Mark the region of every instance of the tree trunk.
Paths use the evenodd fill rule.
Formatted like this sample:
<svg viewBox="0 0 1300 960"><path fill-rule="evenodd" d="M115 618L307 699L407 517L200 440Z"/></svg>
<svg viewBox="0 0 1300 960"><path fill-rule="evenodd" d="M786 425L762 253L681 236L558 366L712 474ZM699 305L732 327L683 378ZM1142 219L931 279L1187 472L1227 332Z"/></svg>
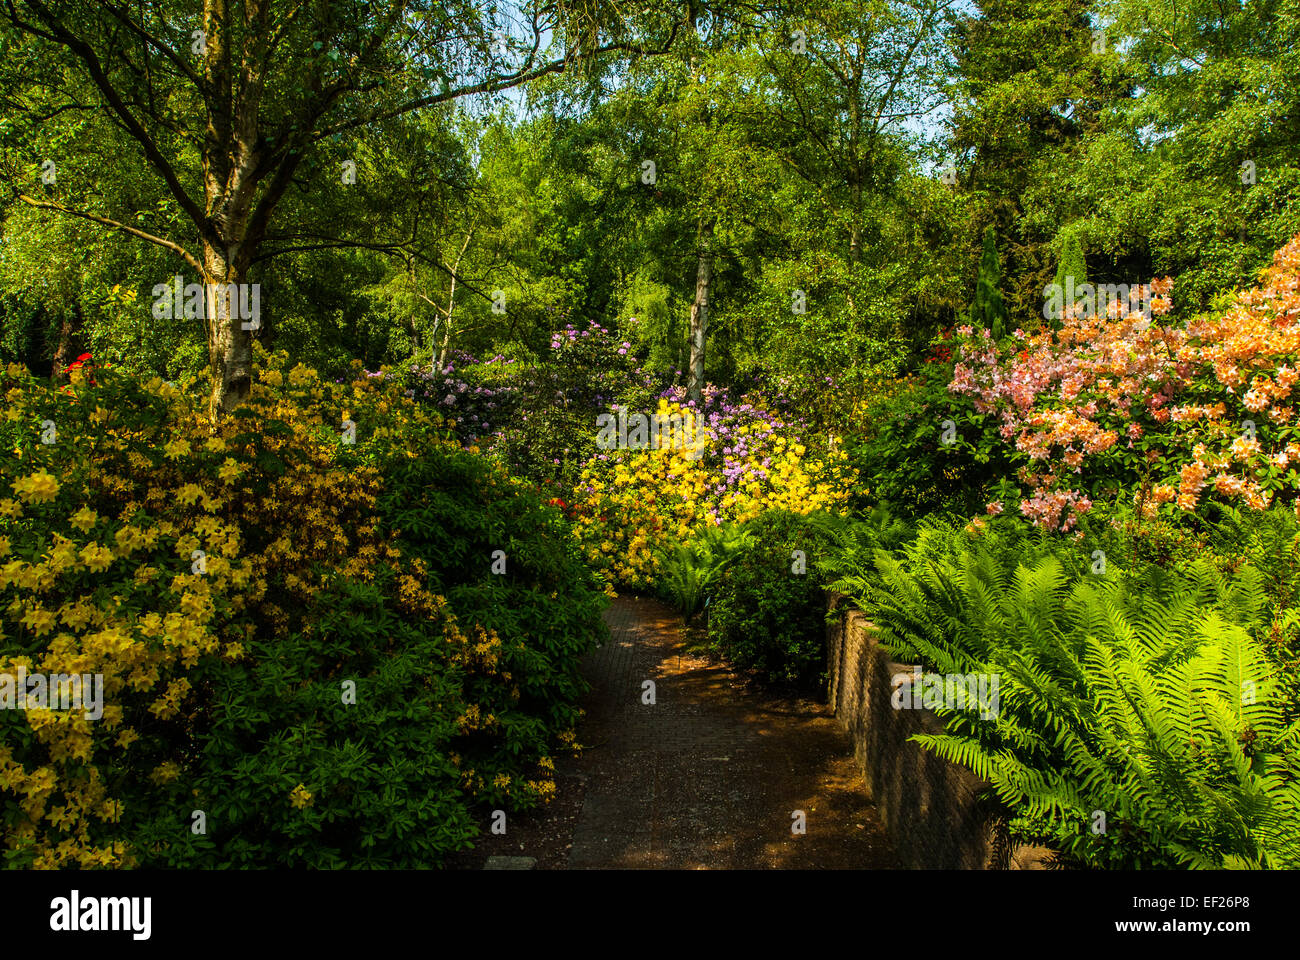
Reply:
<svg viewBox="0 0 1300 960"><path fill-rule="evenodd" d="M850 237L850 263L854 266L858 265L861 261L861 175L859 170L855 168L852 172L853 179L851 184L852 204L852 215Z"/></svg>
<svg viewBox="0 0 1300 960"><path fill-rule="evenodd" d="M64 369L80 354L75 345L77 337L77 329L81 326L78 305L74 304L68 311L64 312L60 324L58 339L52 362L51 376L54 381L64 380Z"/></svg>
<svg viewBox="0 0 1300 960"><path fill-rule="evenodd" d="M205 275L200 281L204 284L234 284L232 298L218 297L209 303L207 316L211 386L209 415L215 422L221 415L230 413L246 400L250 393L253 374L252 331L244 329L245 324L253 325L252 321L241 320L235 307L239 302L238 286L246 280L247 266L230 257L229 252L216 246L205 244L203 260Z"/></svg>
<svg viewBox="0 0 1300 960"><path fill-rule="evenodd" d="M445 312L445 323L441 345L438 351L437 361L440 366L445 365L452 328L452 321L455 304L456 276L456 271L459 267L460 257L458 257L452 274L447 305ZM462 246L461 255L463 256L465 247ZM469 241L467 237L465 246L467 246Z"/></svg>
<svg viewBox="0 0 1300 960"><path fill-rule="evenodd" d="M861 142L862 114L858 91L861 85L861 73L860 68L853 73L854 85L850 92L849 169L852 208L851 213L850 262L854 267L861 262L861 204L862 184L864 173L860 147Z"/></svg>
<svg viewBox="0 0 1300 960"><path fill-rule="evenodd" d="M714 222L710 220L702 227L698 258L697 279L695 297L690 316L690 374L688 384L688 394L697 404L701 403L705 372L705 348L708 320L709 299L713 262L712 240L714 231Z"/></svg>
<svg viewBox="0 0 1300 960"><path fill-rule="evenodd" d="M857 278L857 268L861 261L861 176L855 160L855 165L851 173L853 178L852 187L852 213L849 256L850 278L846 291L846 301L850 314L854 314L856 310L854 294L854 284Z"/></svg>
<svg viewBox="0 0 1300 960"><path fill-rule="evenodd" d="M411 340L414 354L418 355L421 348L416 313L416 309L413 303L407 312L407 327ZM407 257L407 277L408 289L414 294L423 297L418 288L413 258Z"/></svg>
<svg viewBox="0 0 1300 960"><path fill-rule="evenodd" d="M468 231L458 253L451 270L450 283L447 305L445 312L445 324L444 333L438 356L438 364L444 364L452 328L452 318L455 306L455 295L459 269L469 245L479 225L475 222Z"/></svg>
<svg viewBox="0 0 1300 960"><path fill-rule="evenodd" d="M447 356L451 331L450 317L448 317L444 329L444 333L439 350L438 357L438 361L439 365L445 365Z"/></svg>

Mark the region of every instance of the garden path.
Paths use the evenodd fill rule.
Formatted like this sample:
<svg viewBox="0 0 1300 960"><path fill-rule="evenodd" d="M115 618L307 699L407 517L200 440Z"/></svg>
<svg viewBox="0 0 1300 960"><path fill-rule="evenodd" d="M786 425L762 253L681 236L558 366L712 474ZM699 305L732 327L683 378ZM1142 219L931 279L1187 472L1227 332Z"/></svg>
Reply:
<svg viewBox="0 0 1300 960"><path fill-rule="evenodd" d="M515 817L505 837L485 837L473 856L479 866L491 855L537 858L537 868L796 868L892 868L898 863L868 796L849 741L827 706L807 700L775 699L748 689L730 668L685 650L679 617L655 600L622 597L606 613L611 641L587 657L582 668L593 687L584 702L587 715L577 731L583 754L556 764L560 798L542 815ZM805 812L806 833L792 833L793 811ZM654 681L654 704L643 703L646 680Z"/></svg>

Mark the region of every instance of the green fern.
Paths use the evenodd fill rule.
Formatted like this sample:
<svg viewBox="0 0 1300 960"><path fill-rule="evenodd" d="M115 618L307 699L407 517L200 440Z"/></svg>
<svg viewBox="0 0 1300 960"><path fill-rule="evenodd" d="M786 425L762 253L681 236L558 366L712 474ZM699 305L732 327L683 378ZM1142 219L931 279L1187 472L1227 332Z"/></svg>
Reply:
<svg viewBox="0 0 1300 960"><path fill-rule="evenodd" d="M948 732L913 738L924 747L981 775L1010 812L1012 833L1055 847L1065 862L1095 867L1300 867L1300 724L1286 722L1276 667L1254 636L1267 621L1261 575L1248 566L1230 577L1201 562L1181 574L1090 577L1083 562L1056 557L1053 545L1028 540L1014 544L973 535L950 524L931 523L901 552L875 551L871 569L847 569L835 587L851 592L875 624L890 654L941 673L988 673L1000 678L1000 714L994 717L939 708Z"/></svg>
<svg viewBox="0 0 1300 960"><path fill-rule="evenodd" d="M660 595L688 619L699 611L705 603L709 590L730 561L754 544L754 535L736 524L706 529L698 539L688 544L676 546L664 561L660 587Z"/></svg>

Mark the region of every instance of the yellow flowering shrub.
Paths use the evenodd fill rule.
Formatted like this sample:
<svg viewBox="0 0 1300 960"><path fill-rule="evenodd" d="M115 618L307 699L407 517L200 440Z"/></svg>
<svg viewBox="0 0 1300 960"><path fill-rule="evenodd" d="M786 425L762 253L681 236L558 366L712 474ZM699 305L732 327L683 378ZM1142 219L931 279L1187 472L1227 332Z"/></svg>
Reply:
<svg viewBox="0 0 1300 960"><path fill-rule="evenodd" d="M665 550L695 541L703 529L731 521L744 522L772 509L803 513L839 510L847 500L856 476L843 453L831 448L813 453L778 417L753 407L723 405L719 413L697 417L703 439L698 445L668 444L656 449L614 450L591 459L573 496L575 530L591 563L617 584L636 589L654 585ZM690 419L694 414L679 404L660 399L657 416Z"/></svg>
<svg viewBox="0 0 1300 960"><path fill-rule="evenodd" d="M484 800L525 805L548 798L554 785L532 759L552 753L551 735L570 730L576 715L576 660L600 630L595 582L572 583L572 566L547 571L546 590L568 589L579 601L565 638L544 637L552 649L535 651L517 626L476 617L475 598L447 571L435 524L397 512L411 505L415 478L431 493L448 472L479 473L471 487L480 504L455 504L458 515L505 505L559 522L537 499L524 497L499 472L459 449L436 416L421 409L383 376L332 384L278 354L263 357L247 405L214 425L203 413L202 391L100 371L94 386L74 372L70 392L56 391L14 365L3 371L0 440L7 450L0 472L0 682L8 678L10 700L0 712L0 809L5 857L13 865L43 868L300 863L335 867L365 856L410 866L426 864L466 843L476 830L467 804L481 787ZM88 676L103 694L99 706L26 700L16 681L19 674ZM490 782L466 781L448 754L473 758ZM386 796L376 778L411 784L408 797ZM445 593L459 596L472 619L461 626ZM213 816L212 833L191 829L196 811ZM522 591L538 592L526 567L512 577ZM478 724L458 722L472 707L483 713ZM328 826L341 821L366 825L351 832ZM347 683L353 683L356 709L347 713ZM381 691L409 689L395 705ZM529 516L529 529L546 536L545 524ZM412 841L394 819L422 834ZM545 710L543 724L522 720ZM428 791L442 782L437 804Z"/></svg>

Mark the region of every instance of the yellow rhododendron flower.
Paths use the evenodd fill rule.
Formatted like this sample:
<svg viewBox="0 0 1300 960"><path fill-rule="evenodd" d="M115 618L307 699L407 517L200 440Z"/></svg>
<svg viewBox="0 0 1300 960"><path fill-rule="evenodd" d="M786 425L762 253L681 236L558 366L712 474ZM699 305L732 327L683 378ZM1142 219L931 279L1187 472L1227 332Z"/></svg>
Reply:
<svg viewBox="0 0 1300 960"><path fill-rule="evenodd" d="M27 477L12 482L12 489L20 498L34 503L47 502L54 499L60 488L58 481L46 471L40 471Z"/></svg>
<svg viewBox="0 0 1300 960"><path fill-rule="evenodd" d="M312 793L306 789L305 785L300 783L290 792L290 801L293 806L298 809L303 809L313 804L314 800Z"/></svg>
<svg viewBox="0 0 1300 960"><path fill-rule="evenodd" d="M174 495L177 501L187 506L192 505L203 495L202 489L195 484L191 483L186 483L176 491Z"/></svg>
<svg viewBox="0 0 1300 960"><path fill-rule="evenodd" d="M20 622L31 630L39 637L51 632L56 624L56 619L54 613L38 607L29 610Z"/></svg>
<svg viewBox="0 0 1300 960"><path fill-rule="evenodd" d="M108 569L111 565L115 557L111 550L96 543L90 543L80 552L80 558L90 572L98 573Z"/></svg>
<svg viewBox="0 0 1300 960"><path fill-rule="evenodd" d="M177 460L191 453L191 448L189 442L183 438L177 438L164 445L163 447L166 458L170 460Z"/></svg>
<svg viewBox="0 0 1300 960"><path fill-rule="evenodd" d="M157 766L150 774L150 779L154 782L160 785L168 783L178 778L180 774L180 768L175 762L167 761Z"/></svg>

